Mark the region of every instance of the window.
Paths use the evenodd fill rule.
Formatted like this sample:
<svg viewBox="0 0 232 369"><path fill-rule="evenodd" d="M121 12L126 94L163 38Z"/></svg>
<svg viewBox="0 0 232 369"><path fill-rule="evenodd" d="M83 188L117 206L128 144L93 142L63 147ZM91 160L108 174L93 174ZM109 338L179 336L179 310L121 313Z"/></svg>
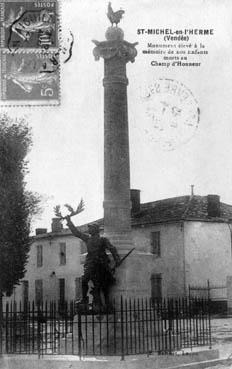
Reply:
<svg viewBox="0 0 232 369"><path fill-rule="evenodd" d="M60 243L60 265L66 265L66 243Z"/></svg>
<svg viewBox="0 0 232 369"><path fill-rule="evenodd" d="M40 280L35 280L35 298L36 304L38 304L42 303L43 297L43 282L40 278Z"/></svg>
<svg viewBox="0 0 232 369"><path fill-rule="evenodd" d="M27 280L23 280L25 281L22 281L22 288L23 300L23 304L24 308L27 307L28 303L29 291L29 282Z"/></svg>
<svg viewBox="0 0 232 369"><path fill-rule="evenodd" d="M157 256L161 256L160 241L160 231L155 231L157 232L152 232L151 235L151 253Z"/></svg>
<svg viewBox="0 0 232 369"><path fill-rule="evenodd" d="M59 299L61 303L62 301L62 304L65 300L65 279L63 278L61 279L59 279Z"/></svg>
<svg viewBox="0 0 232 369"><path fill-rule="evenodd" d="M43 246L41 245L37 245L37 267L42 267L43 263Z"/></svg>
<svg viewBox="0 0 232 369"><path fill-rule="evenodd" d="M151 295L152 299L157 300L163 299L162 298L162 278L161 274L152 274L151 277Z"/></svg>
<svg viewBox="0 0 232 369"><path fill-rule="evenodd" d="M81 240L80 243L80 253L83 254L87 252L86 242L85 244L85 242Z"/></svg>
<svg viewBox="0 0 232 369"><path fill-rule="evenodd" d="M75 299L78 300L82 298L82 277L79 277L75 279Z"/></svg>

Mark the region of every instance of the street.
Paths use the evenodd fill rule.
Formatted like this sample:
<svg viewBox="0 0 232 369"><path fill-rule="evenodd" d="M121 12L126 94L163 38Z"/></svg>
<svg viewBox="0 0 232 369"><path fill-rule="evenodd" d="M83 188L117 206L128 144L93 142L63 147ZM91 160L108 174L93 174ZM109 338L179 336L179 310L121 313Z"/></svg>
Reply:
<svg viewBox="0 0 232 369"><path fill-rule="evenodd" d="M219 349L220 354L220 358L229 358L229 356L232 360L232 318L226 318L224 319L212 319L212 347L215 348ZM230 369L232 368L232 364L228 365L224 364L225 365L218 365L211 368L218 369ZM207 367L210 368L212 367Z"/></svg>

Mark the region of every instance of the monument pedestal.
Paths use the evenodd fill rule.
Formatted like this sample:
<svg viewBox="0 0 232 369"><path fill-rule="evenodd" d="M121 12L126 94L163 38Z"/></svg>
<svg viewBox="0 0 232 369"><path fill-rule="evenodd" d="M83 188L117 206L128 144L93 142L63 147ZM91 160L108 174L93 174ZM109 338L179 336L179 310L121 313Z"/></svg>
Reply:
<svg viewBox="0 0 232 369"><path fill-rule="evenodd" d="M137 252L135 249L123 262L116 270L115 276L116 280L116 284L112 287L111 292L111 297L118 301L119 301L121 296L127 299L132 298L146 298L151 296L151 284L150 280L154 265L153 259L151 253L147 253ZM122 257L126 254L120 252L120 257Z"/></svg>
<svg viewBox="0 0 232 369"><path fill-rule="evenodd" d="M146 302L138 304L137 301L125 302L125 300L121 300L121 304L107 314L103 313L99 314L78 314L74 317L73 326L73 332L75 352L82 356L105 356L114 355L124 357L124 355L141 354L148 354L155 351L161 353L169 352L173 347L178 348L178 341L181 342L177 334L172 334L171 321L167 319L159 317L151 305ZM162 342L159 341L162 337Z"/></svg>
<svg viewBox="0 0 232 369"><path fill-rule="evenodd" d="M73 327L74 346L77 347L81 344L81 348L82 354L90 356L97 355L112 355L116 351L115 348L120 344L117 338L116 331L118 323L117 318L112 314L91 314L89 315L81 315L81 318L76 315L74 316Z"/></svg>

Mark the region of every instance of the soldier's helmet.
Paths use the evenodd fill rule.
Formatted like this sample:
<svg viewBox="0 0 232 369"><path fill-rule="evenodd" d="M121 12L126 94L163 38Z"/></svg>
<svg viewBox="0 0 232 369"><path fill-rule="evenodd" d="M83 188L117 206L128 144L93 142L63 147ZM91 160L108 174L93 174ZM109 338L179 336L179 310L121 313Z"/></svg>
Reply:
<svg viewBox="0 0 232 369"><path fill-rule="evenodd" d="M99 233L100 232L100 228L98 224L96 223L91 223L93 224L88 224L88 230L91 232Z"/></svg>

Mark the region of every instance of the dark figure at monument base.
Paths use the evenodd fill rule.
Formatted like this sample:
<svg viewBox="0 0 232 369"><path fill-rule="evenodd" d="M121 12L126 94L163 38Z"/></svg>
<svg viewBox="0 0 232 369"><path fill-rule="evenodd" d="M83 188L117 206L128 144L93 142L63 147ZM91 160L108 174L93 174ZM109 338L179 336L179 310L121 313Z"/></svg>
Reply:
<svg viewBox="0 0 232 369"><path fill-rule="evenodd" d="M110 242L107 238L100 236L100 232L98 224L93 224L88 226L89 235L78 230L72 222L69 216L66 216L67 224L74 236L78 237L86 243L87 249L87 254L84 266L84 274L82 277L82 299L81 303L88 304L88 299L87 295L89 287L87 283L91 280L94 286L93 297L93 304L98 307L103 305L101 298L101 290L103 293L105 301L105 305L108 306L109 302L109 292L110 288L115 282L112 268L110 266L110 260L106 253L106 249L110 251L113 257L115 263L115 267L119 266L120 260L117 250Z"/></svg>

